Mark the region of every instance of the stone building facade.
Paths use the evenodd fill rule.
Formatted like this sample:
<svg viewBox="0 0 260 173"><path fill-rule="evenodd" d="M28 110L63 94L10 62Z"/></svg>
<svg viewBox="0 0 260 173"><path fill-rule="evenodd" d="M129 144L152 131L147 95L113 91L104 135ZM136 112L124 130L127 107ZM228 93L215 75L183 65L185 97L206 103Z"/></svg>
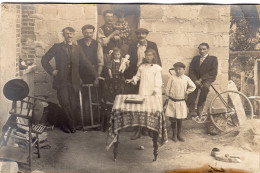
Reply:
<svg viewBox="0 0 260 173"><path fill-rule="evenodd" d="M182 61L187 65L186 72L188 72L188 67L192 57L198 54L197 46L202 42L207 42L211 47L210 54L217 56L219 60L219 74L215 86L220 90L227 90L228 76L229 43L230 9L229 5L147 5L140 5L140 13L138 25L149 30L148 39L157 43L162 62L163 70L163 78L165 83L167 82L168 70L176 61ZM11 78L15 78L16 69L8 69L12 73L5 74L6 65L17 67L17 59L16 52L12 51L17 49L21 57L30 58L34 59L36 66L34 73L34 82L33 91L35 96L43 96L50 100L56 102L56 92L51 88L52 78L43 69L40 62L41 58L54 43L63 41L61 30L67 26L73 26L76 30L76 39L82 38L81 27L86 24L91 24L95 26L100 26L98 19L98 5L94 4L35 4L28 6L20 6L19 14L22 19L15 15L18 9L15 4L5 4L13 10L1 20L7 24L2 27L2 38L1 49L6 49L1 55L1 90L4 83ZM4 39L3 31L10 27L9 31L4 31L8 35L9 39L8 44L4 45ZM20 36L18 41L22 46L20 49L16 44L16 36ZM9 63L2 57L12 57ZM20 25L16 25L16 20L21 21ZM21 29L16 31L16 27ZM2 14L4 11L2 6ZM211 91L210 97L213 95Z"/></svg>

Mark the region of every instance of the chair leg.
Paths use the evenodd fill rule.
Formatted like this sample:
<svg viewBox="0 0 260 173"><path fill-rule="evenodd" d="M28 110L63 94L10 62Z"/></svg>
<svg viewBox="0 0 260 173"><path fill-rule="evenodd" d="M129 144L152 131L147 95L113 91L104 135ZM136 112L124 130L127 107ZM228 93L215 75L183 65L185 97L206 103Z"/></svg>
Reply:
<svg viewBox="0 0 260 173"><path fill-rule="evenodd" d="M38 158L40 158L40 147L39 136L37 132L36 136L37 144L37 150Z"/></svg>
<svg viewBox="0 0 260 173"><path fill-rule="evenodd" d="M12 126L9 130L7 136L6 134L6 139L4 139L4 133L3 136L3 145L6 146L9 139L12 131L13 129L13 128Z"/></svg>

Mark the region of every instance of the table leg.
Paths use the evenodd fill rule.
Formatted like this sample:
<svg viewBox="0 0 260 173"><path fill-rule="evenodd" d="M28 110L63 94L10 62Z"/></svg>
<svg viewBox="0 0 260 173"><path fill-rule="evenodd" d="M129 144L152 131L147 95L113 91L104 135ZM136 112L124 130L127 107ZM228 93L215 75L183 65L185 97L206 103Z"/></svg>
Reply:
<svg viewBox="0 0 260 173"><path fill-rule="evenodd" d="M118 154L119 137L119 131L117 137L117 142L114 143L114 151L113 149L114 156L114 160L115 162Z"/></svg>
<svg viewBox="0 0 260 173"><path fill-rule="evenodd" d="M153 150L154 157L153 161L156 161L157 160L158 152L158 141L157 143L158 139L158 132L155 132L154 130L153 135L153 142L154 152Z"/></svg>

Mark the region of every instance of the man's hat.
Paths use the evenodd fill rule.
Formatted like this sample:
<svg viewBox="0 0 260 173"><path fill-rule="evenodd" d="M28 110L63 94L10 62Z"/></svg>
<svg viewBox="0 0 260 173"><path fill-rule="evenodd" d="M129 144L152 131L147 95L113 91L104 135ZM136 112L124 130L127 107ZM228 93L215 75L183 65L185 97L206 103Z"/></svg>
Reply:
<svg viewBox="0 0 260 173"><path fill-rule="evenodd" d="M182 63L182 62L178 62L174 64L173 67L180 67L185 68L185 64Z"/></svg>
<svg viewBox="0 0 260 173"><path fill-rule="evenodd" d="M4 95L7 99L16 101L18 100L22 100L26 97L27 97L29 93L29 89L28 85L24 80L20 79L15 79L8 81L4 86L3 91Z"/></svg>
<svg viewBox="0 0 260 173"><path fill-rule="evenodd" d="M146 29L142 28L138 28L135 32L136 34L140 33L144 33L148 34L150 32Z"/></svg>

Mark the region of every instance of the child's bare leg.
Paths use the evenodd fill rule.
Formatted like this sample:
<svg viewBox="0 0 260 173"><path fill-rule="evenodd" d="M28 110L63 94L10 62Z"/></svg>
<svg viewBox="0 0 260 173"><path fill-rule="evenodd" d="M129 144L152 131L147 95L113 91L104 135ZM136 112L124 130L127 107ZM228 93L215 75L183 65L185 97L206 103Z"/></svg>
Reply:
<svg viewBox="0 0 260 173"><path fill-rule="evenodd" d="M171 121L171 125L173 134L172 139L174 142L177 142L177 133L176 135L177 131L176 126L177 128L176 119L171 117L168 119Z"/></svg>
<svg viewBox="0 0 260 173"><path fill-rule="evenodd" d="M177 119L177 137L179 141L184 142L184 140L181 134L182 132L181 133L182 129L182 119Z"/></svg>

